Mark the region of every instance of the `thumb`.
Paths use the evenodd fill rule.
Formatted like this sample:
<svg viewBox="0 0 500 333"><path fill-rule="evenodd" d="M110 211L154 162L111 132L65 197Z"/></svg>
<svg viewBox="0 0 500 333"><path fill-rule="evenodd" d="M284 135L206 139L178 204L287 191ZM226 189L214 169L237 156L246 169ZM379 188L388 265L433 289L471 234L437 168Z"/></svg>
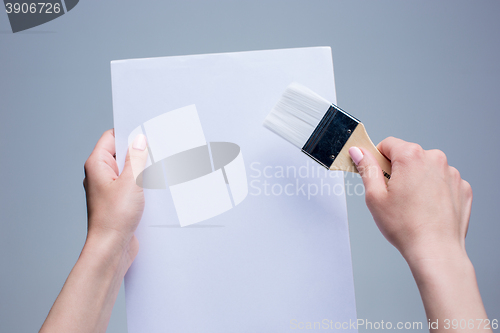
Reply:
<svg viewBox="0 0 500 333"><path fill-rule="evenodd" d="M120 178L127 180L132 180L135 182L144 169L146 164L148 155L147 142L146 137L142 134L138 134L131 145L129 146L125 162L124 168L120 176Z"/></svg>
<svg viewBox="0 0 500 333"><path fill-rule="evenodd" d="M382 170L374 156L367 150L356 147L350 147L349 153L354 163L355 163L364 183L367 199L374 198L379 198L387 192L387 188Z"/></svg>

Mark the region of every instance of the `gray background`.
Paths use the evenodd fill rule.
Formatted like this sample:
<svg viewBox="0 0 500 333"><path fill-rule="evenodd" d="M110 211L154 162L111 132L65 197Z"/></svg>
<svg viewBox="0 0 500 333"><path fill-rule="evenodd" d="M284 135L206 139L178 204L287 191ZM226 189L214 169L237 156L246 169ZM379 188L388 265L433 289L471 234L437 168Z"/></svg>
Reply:
<svg viewBox="0 0 500 333"><path fill-rule="evenodd" d="M24 32L12 34L6 14L0 16L0 332L32 332L38 330L78 256L86 236L86 212L83 186L83 164L103 131L113 126L109 61L118 59L310 46L332 46L338 104L364 122L373 140L377 142L390 135L421 144L426 149L439 148L447 154L450 164L458 168L474 189L474 202L466 248L476 269L479 286L490 319L500 319L499 204L500 179L498 171L500 61L500 1L367 1L363 2L327 1L108 1L82 1L70 12L55 20ZM378 231L361 196L348 196L348 202L358 317L372 321L425 321L425 315L415 283L404 260ZM121 290L107 332L124 332L126 328L124 294Z"/></svg>

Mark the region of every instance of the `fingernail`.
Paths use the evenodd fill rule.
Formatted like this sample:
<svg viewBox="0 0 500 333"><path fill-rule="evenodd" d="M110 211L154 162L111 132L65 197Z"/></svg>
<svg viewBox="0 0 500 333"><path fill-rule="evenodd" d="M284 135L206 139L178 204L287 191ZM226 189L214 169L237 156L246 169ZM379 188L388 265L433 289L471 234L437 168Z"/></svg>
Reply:
<svg viewBox="0 0 500 333"><path fill-rule="evenodd" d="M352 147L349 149L349 153L352 159L357 166L363 158L364 156L362 152L359 148L355 147Z"/></svg>
<svg viewBox="0 0 500 333"><path fill-rule="evenodd" d="M137 150L141 150L144 151L146 147L146 137L142 134L138 134L134 140L132 147Z"/></svg>

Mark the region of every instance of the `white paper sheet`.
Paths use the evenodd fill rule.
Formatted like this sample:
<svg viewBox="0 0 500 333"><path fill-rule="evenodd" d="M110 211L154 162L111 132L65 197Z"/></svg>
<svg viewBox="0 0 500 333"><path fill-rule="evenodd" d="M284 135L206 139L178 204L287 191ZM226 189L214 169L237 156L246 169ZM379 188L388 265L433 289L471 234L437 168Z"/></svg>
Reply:
<svg viewBox="0 0 500 333"><path fill-rule="evenodd" d="M329 47L305 48L112 61L113 104L118 165L122 171L129 138L137 133L151 134L149 168L156 168L156 176L144 174L144 185L152 187L162 180L165 184L145 191L146 209L136 233L140 243L140 251L125 279L128 333L152 332L287 332L311 325L325 329L356 320L356 315L347 216L342 173L325 171L295 147L263 127L262 122L290 82L295 81L308 87L331 101L336 103L331 52ZM166 156L184 154L183 161L191 160L189 147L210 154L211 170L186 168L186 174L169 176ZM154 117L169 118L168 112L194 105L200 123L186 123L174 128L151 121ZM216 161L217 143L228 143L222 149L224 162ZM183 147L187 139L196 143ZM190 126L197 127L191 132L184 129ZM192 172L201 174L190 179ZM179 184L168 184L175 178ZM197 189L208 192L201 196Z"/></svg>

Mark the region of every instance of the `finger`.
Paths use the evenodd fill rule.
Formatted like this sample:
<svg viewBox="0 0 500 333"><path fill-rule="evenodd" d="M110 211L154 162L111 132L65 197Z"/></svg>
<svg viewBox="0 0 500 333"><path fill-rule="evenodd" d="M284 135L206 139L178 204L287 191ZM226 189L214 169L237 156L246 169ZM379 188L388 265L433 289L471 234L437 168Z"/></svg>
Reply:
<svg viewBox="0 0 500 333"><path fill-rule="evenodd" d="M115 144L114 129L110 129L110 130L105 131L97 143L94 149L95 150L103 150L107 152L112 156L116 153Z"/></svg>
<svg viewBox="0 0 500 333"><path fill-rule="evenodd" d="M397 150L401 147L408 143L407 142L403 140L393 137L389 137L381 141L377 146L377 147L382 154L390 160L393 161Z"/></svg>
<svg viewBox="0 0 500 333"><path fill-rule="evenodd" d="M131 145L128 150L125 162L124 168L121 175L120 174L120 179L124 179L127 181L131 181L136 182L138 177L144 169L146 164L148 155L147 142L146 137L142 134L138 134Z"/></svg>
<svg viewBox="0 0 500 333"><path fill-rule="evenodd" d="M365 194L368 201L381 199L385 195L387 194L387 188L382 170L374 156L367 150L354 147L352 147L348 150L351 157L356 165L361 176L365 187Z"/></svg>
<svg viewBox="0 0 500 333"><path fill-rule="evenodd" d="M461 180L461 193L463 196L463 202L462 206L464 211L463 213L464 219L463 223L464 225L464 236L466 236L468 232L469 221L470 219L471 209L473 198L473 194L471 186L467 181L463 180Z"/></svg>
<svg viewBox="0 0 500 333"><path fill-rule="evenodd" d="M102 161L108 165L114 172L115 176L117 177L119 172L117 164L114 156L116 152L115 145L114 128L109 130L105 131L97 143L92 153L97 159Z"/></svg>

